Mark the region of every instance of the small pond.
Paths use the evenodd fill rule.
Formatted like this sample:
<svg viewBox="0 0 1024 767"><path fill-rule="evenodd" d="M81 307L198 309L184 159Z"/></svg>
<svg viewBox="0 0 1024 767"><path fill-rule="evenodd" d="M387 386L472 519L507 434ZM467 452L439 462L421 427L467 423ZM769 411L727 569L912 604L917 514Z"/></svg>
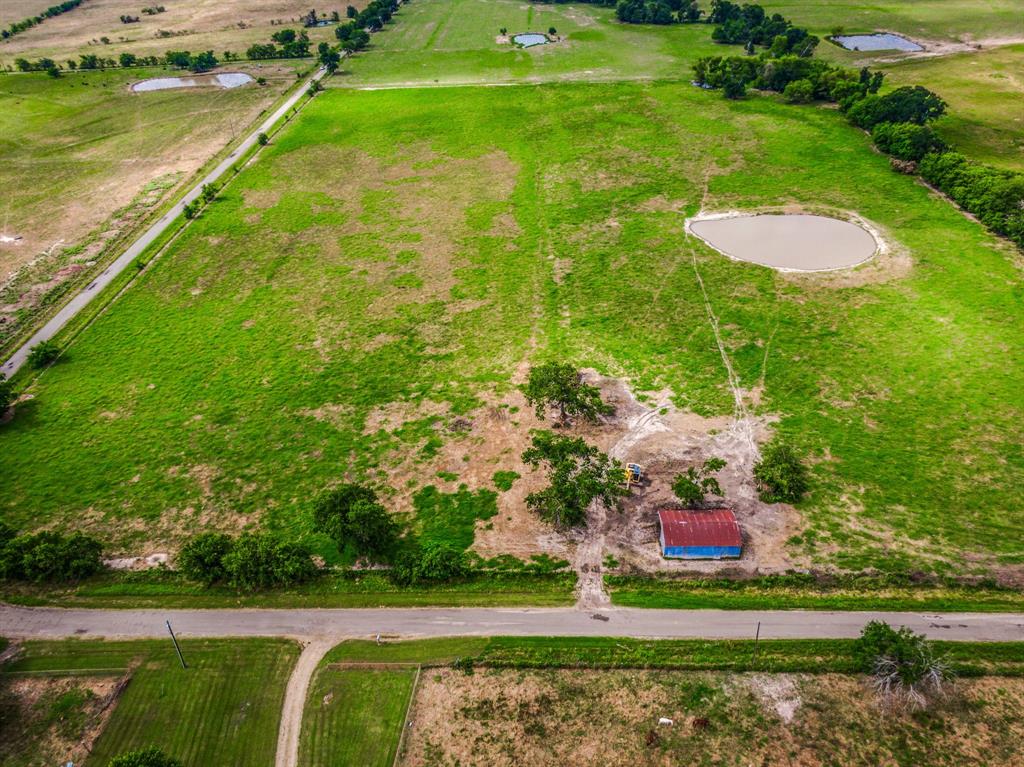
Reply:
<svg viewBox="0 0 1024 767"><path fill-rule="evenodd" d="M513 42L517 45L524 48L528 48L533 46L547 44L549 41L546 35L534 33L517 34L513 38Z"/></svg>
<svg viewBox="0 0 1024 767"><path fill-rule="evenodd" d="M842 35L831 37L832 40L848 50L867 51L885 51L892 50L910 52L923 51L923 47L912 41L899 35L888 33L877 33L868 35Z"/></svg>
<svg viewBox="0 0 1024 767"><path fill-rule="evenodd" d="M182 77L171 77L153 78L136 83L132 87L133 92L144 92L191 87L211 86L229 89L241 86L253 81L250 75L238 72L226 72L228 73L206 74Z"/></svg>
<svg viewBox="0 0 1024 767"><path fill-rule="evenodd" d="M829 217L803 214L771 215L765 213L712 217L690 221L687 229L719 252L735 259L787 271L825 271L851 267L870 259L876 252L877 244L873 235L857 224Z"/></svg>

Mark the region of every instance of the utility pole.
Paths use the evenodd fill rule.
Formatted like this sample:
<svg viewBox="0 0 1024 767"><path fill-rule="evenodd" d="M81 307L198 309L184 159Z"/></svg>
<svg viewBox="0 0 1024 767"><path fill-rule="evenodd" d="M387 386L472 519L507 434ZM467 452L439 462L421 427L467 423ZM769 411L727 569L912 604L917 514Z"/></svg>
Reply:
<svg viewBox="0 0 1024 767"><path fill-rule="evenodd" d="M178 657L181 665L182 669L187 669L187 665L183 657L181 650L170 623L169 620L165 621Z"/></svg>
<svg viewBox="0 0 1024 767"><path fill-rule="evenodd" d="M753 662L756 663L759 643L759 636L761 623L762 622L758 621L755 636L755 642L753 654Z"/></svg>

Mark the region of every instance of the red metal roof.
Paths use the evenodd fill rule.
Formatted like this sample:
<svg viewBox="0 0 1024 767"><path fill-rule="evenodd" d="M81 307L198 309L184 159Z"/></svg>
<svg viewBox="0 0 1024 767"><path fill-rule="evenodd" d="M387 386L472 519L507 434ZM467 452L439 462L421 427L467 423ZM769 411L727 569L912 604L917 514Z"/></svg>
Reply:
<svg viewBox="0 0 1024 767"><path fill-rule="evenodd" d="M706 510L691 510L665 509L658 512L666 546L717 546L740 547L742 543L740 531L733 511L721 508Z"/></svg>

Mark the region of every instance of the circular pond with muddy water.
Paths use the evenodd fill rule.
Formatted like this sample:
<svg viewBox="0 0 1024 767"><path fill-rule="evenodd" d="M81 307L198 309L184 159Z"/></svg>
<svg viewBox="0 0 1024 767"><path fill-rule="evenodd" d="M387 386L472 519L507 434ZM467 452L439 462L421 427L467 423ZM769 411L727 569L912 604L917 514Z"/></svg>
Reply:
<svg viewBox="0 0 1024 767"><path fill-rule="evenodd" d="M726 213L698 216L687 221L685 229L716 250L733 259L761 265L784 271L816 272L851 268L869 260L884 247L877 235L859 223L821 215L803 214Z"/></svg>

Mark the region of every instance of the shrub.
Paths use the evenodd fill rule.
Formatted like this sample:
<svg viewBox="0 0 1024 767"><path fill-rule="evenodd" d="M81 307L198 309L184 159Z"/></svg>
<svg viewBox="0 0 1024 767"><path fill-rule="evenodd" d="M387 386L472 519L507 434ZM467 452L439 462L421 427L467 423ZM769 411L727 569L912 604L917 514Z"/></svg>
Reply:
<svg viewBox="0 0 1024 767"><path fill-rule="evenodd" d="M420 582L442 582L464 577L472 570L466 553L446 543L430 542L421 547L415 544L407 546L399 555L391 572L392 580L401 585L410 585Z"/></svg>
<svg viewBox="0 0 1024 767"><path fill-rule="evenodd" d="M227 554L231 551L233 544L231 537L223 533L205 532L197 535L188 540L179 552L176 561L176 568L188 579L201 582L207 585L226 580L227 576L224 560Z"/></svg>
<svg viewBox="0 0 1024 767"><path fill-rule="evenodd" d="M872 139L880 150L901 160L912 161L920 161L927 153L945 150L945 145L929 126L912 123L894 123L886 122L875 125L872 131Z"/></svg>
<svg viewBox="0 0 1024 767"><path fill-rule="evenodd" d="M754 467L754 477L757 483L761 500L767 503L787 502L796 504L808 489L808 478L806 469L791 447L783 443L774 443L766 447L761 459Z"/></svg>
<svg viewBox="0 0 1024 767"><path fill-rule="evenodd" d="M254 590L293 585L309 580L317 573L309 551L304 545L280 540L268 534L243 534L235 541L231 549L222 559L229 585L242 590Z"/></svg>
<svg viewBox="0 0 1024 767"><path fill-rule="evenodd" d="M32 347L27 359L28 363L35 369L41 369L53 363L61 355L61 349L53 340L47 340L39 343Z"/></svg>
<svg viewBox="0 0 1024 767"><path fill-rule="evenodd" d="M930 697L942 693L949 674L944 663L935 656L931 645L923 635L916 634L907 627L896 629L881 621L871 621L864 628L856 644L855 655L862 670L873 677L875 689L886 702L920 708L926 705Z"/></svg>
<svg viewBox="0 0 1024 767"><path fill-rule="evenodd" d="M165 754L159 749L155 747L149 747L128 752L117 757L109 762L109 767L182 767L181 762Z"/></svg>
<svg viewBox="0 0 1024 767"><path fill-rule="evenodd" d="M14 402L16 398L12 383L2 374L0 374L0 418L4 415Z"/></svg>
<svg viewBox="0 0 1024 767"><path fill-rule="evenodd" d="M726 463L723 459L711 457L699 468L690 466L685 473L677 475L673 480L672 487L673 492L684 505L691 507L695 507L704 502L706 494L722 495L720 484L713 474L725 467Z"/></svg>
<svg viewBox="0 0 1024 767"><path fill-rule="evenodd" d="M0 531L0 576L10 579L17 579L39 582L47 581L52 582L75 581L95 574L103 569L101 544L95 539L82 533L74 533L68 536L50 531L15 537L10 527L3 525Z"/></svg>
<svg viewBox="0 0 1024 767"><path fill-rule="evenodd" d="M810 103L814 98L814 87L810 80L806 79L802 79L793 81L786 85L783 91L784 98L790 103L799 104L803 104Z"/></svg>
<svg viewBox="0 0 1024 767"><path fill-rule="evenodd" d="M726 78L722 85L723 95L727 98L733 100L743 99L746 95L746 83L740 78L735 76L731 76Z"/></svg>
<svg viewBox="0 0 1024 767"><path fill-rule="evenodd" d="M430 581L447 581L463 577L469 573L469 567L465 553L448 544L432 542L424 545L420 559L417 574L419 579Z"/></svg>

